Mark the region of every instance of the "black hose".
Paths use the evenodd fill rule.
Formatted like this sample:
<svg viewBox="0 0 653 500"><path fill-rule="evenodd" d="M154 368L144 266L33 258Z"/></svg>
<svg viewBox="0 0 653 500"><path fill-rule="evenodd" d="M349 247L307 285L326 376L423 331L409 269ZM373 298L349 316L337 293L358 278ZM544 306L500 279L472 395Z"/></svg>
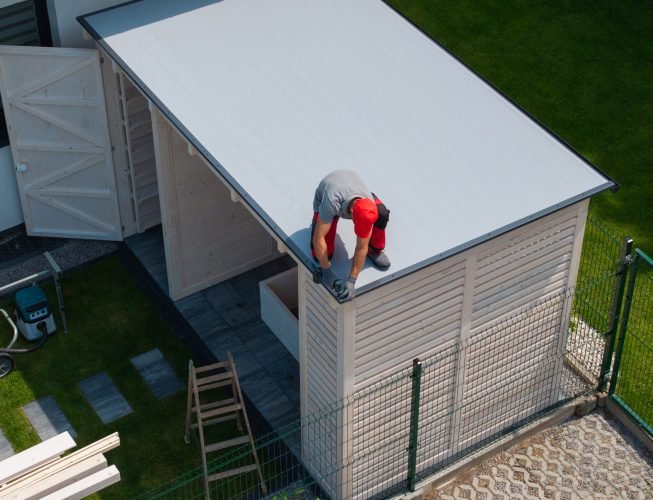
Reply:
<svg viewBox="0 0 653 500"><path fill-rule="evenodd" d="M36 351L42 347L45 343L47 339L48 335L47 326L45 321L42 321L37 324L37 329L41 330L42 336L39 343L29 348L0 348L0 353L16 354L20 354L29 353Z"/></svg>

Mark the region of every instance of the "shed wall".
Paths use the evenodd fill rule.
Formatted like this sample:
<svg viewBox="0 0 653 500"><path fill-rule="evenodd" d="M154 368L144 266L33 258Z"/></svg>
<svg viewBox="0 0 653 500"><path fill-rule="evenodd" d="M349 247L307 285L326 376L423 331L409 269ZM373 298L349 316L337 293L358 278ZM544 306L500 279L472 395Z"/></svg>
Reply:
<svg viewBox="0 0 653 500"><path fill-rule="evenodd" d="M354 375L356 391L362 390L409 366L414 358L438 360L426 368L422 382L420 413L420 442L428 445L418 449L418 470L425 470L443 457L472 445L545 407L558 397L562 367L559 352L565 345L569 318L562 301L537 306L546 300L562 294L575 283L587 207L584 201L486 243L448 260L387 285L356 299ZM377 396L388 402L383 411L367 397L355 402L353 414L353 496L363 498L383 491L383 484L396 484L406 468L409 408L406 383L393 386L394 394L385 393Z"/></svg>
<svg viewBox="0 0 653 500"><path fill-rule="evenodd" d="M312 282L312 275L302 271L299 275L300 299L300 328L302 337L299 342L304 344L301 349L303 357L301 361L303 391L306 395L302 403L302 415L314 417L313 424L306 427L302 436L304 461L320 481L323 488L334 497L336 489L336 476L335 472L338 468L338 444L339 436L338 415L334 403L343 397L338 387L338 349L337 345L338 313L331 306L332 299L327 294L323 287Z"/></svg>
<svg viewBox="0 0 653 500"><path fill-rule="evenodd" d="M198 156L193 154L187 143L155 109L152 114L155 143L156 162L169 287L170 297L176 300L241 273L269 261L278 256L274 240L253 216L239 203L232 201L230 192L211 169Z"/></svg>

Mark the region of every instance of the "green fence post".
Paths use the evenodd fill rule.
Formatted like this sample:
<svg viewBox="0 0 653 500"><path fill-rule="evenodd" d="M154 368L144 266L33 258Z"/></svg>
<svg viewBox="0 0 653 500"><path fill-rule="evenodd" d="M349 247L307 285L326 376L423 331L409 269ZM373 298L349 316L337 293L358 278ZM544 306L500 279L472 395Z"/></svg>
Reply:
<svg viewBox="0 0 653 500"><path fill-rule="evenodd" d="M408 451L408 471L407 484L409 492L415 491L416 485L416 473L419 417L420 399L420 391L422 371L422 362L417 358L413 360L412 383L411 409L410 424L409 446Z"/></svg>
<svg viewBox="0 0 653 500"><path fill-rule="evenodd" d="M636 250L631 269L628 284L628 288L625 299L625 302L619 335L615 358L609 389L609 395L611 395L615 392L623 350L629 317L634 294L635 284L640 257L638 252Z"/></svg>
<svg viewBox="0 0 653 500"><path fill-rule="evenodd" d="M628 266L632 261L633 238L625 237L622 241L618 269L616 273L617 281L616 279L610 312L610 325L606 337L606 342L601 369L599 377L599 391L604 391L608 382L608 376L611 368L615 345L616 335L619 326L627 275Z"/></svg>

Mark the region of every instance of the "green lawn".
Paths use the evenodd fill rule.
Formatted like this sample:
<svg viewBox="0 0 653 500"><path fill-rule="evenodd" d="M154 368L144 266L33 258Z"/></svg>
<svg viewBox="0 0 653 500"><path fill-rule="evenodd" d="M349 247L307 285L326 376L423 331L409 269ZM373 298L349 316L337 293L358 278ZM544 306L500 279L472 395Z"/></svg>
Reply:
<svg viewBox="0 0 653 500"><path fill-rule="evenodd" d="M116 257L110 257L78 271L66 274L63 282L69 333L58 332L36 353L15 356L16 368L11 374L0 380L0 427L17 452L41 442L20 409L23 405L43 396L52 395L78 433L76 441L80 447L116 431L120 433L121 447L107 453L108 463L117 465L121 475L121 482L99 493L96 498L126 498L150 489L188 470L201 465L200 453L195 443L186 446L183 441L186 405L186 390L160 401L155 399L130 361L132 357L158 347L174 368L185 386L189 353L163 320L152 302L129 275ZM106 371L135 411L107 425L103 424L83 397L77 385L80 381L102 371ZM0 345L6 346L9 340L9 330L4 320L0 328ZM57 304L50 285L48 291L50 304ZM236 428L224 427L225 435L234 432Z"/></svg>

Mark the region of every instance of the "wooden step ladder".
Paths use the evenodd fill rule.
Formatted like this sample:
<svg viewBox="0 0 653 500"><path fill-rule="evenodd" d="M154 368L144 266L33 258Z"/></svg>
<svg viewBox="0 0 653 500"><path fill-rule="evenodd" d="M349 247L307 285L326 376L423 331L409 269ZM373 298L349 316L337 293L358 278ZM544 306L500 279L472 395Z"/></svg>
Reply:
<svg viewBox="0 0 653 500"><path fill-rule="evenodd" d="M267 495L267 488L263 478L242 395L233 358L229 352L227 361L195 368L191 359L189 360L188 391L185 442L189 445L191 429L198 429L203 464L206 499L210 498L209 486L210 482L257 470L262 493ZM248 465L209 475L207 467L207 454L240 445L250 443L254 463ZM240 432L247 432L242 436L211 444L205 444L204 427L235 419ZM231 387L233 397L224 399L223 388Z"/></svg>

